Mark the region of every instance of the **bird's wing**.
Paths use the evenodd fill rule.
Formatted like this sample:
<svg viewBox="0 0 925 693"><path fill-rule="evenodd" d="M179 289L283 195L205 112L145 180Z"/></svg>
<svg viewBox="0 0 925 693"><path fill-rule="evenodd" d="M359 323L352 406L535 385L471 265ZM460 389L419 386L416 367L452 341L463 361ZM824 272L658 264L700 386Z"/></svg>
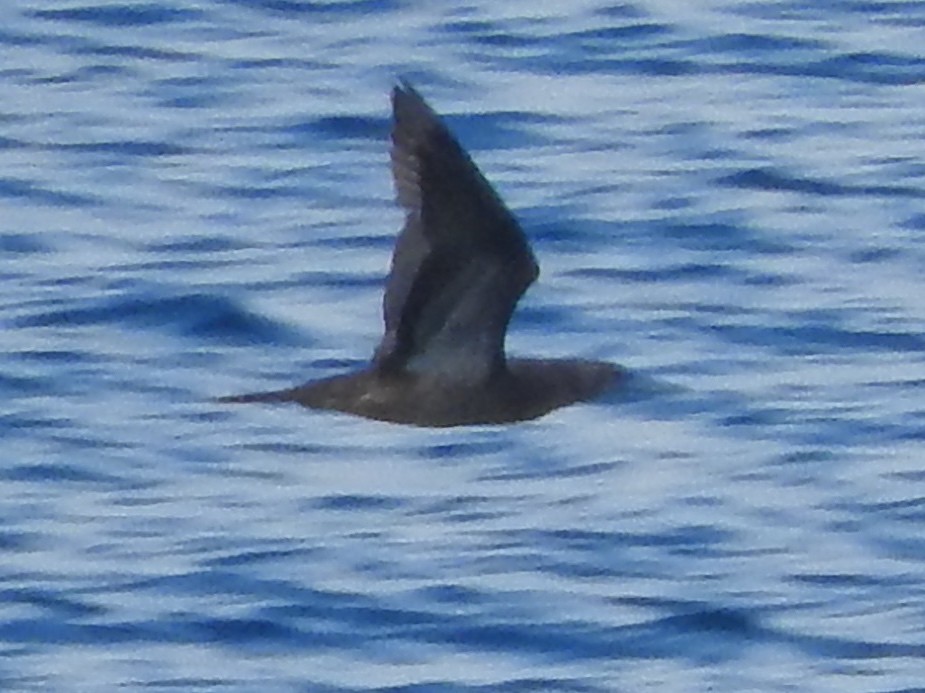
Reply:
<svg viewBox="0 0 925 693"><path fill-rule="evenodd" d="M518 222L437 114L410 85L402 81L392 92L393 120L391 158L397 200L406 212L405 224L397 240L384 297L385 333L374 358L376 367L385 371L404 370L469 381L482 380L504 365L504 336L517 300L538 275L538 265Z"/></svg>

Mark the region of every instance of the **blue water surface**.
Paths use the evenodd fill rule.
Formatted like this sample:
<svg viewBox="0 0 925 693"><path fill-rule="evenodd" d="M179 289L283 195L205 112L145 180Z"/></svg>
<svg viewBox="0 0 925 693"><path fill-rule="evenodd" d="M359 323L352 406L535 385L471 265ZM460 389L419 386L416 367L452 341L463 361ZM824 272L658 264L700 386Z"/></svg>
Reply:
<svg viewBox="0 0 925 693"><path fill-rule="evenodd" d="M925 2L759 0L605 3L341 1L28 0L0 5L0 450L0 689L5 691L610 692L759 691L873 693L925 691L925 109ZM285 406L216 404L215 396L291 385L365 363L379 338L382 281L402 215L393 203L388 168L389 89L399 75L410 79L442 113L522 220L543 268L510 328L513 353L610 359L632 371L629 385L598 403L575 406L517 426L422 430Z"/></svg>

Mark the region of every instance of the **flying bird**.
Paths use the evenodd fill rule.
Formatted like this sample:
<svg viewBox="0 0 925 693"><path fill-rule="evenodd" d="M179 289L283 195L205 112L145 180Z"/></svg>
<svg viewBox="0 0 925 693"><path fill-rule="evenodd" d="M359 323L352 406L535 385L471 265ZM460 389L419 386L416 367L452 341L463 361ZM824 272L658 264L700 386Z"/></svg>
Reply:
<svg viewBox="0 0 925 693"><path fill-rule="evenodd" d="M509 423L537 418L555 409L601 395L622 380L624 370L604 361L509 358L504 349L506 330L518 300L539 275L538 263L517 220L442 120L409 83L402 81L392 90L391 168L398 202L405 212L405 222L396 242L383 300L384 333L369 365L361 370L309 382L289 389L224 397L221 402L294 402L310 408L336 410L383 421L431 427Z"/></svg>

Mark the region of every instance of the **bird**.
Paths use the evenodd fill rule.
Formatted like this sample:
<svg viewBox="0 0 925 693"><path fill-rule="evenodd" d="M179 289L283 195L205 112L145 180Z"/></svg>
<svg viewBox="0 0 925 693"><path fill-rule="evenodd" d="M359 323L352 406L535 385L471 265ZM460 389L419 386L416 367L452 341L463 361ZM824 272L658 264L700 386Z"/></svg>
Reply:
<svg viewBox="0 0 925 693"><path fill-rule="evenodd" d="M394 248L383 297L384 332L369 364L359 370L312 381L287 389L221 397L221 403L288 402L315 409L339 411L381 421L425 427L443 427L514 423L535 419L561 407L596 398L617 385L627 375L622 367L607 362L575 359L510 358L505 353L505 336L517 302L539 275L539 266L521 225L445 123L407 80L399 80L392 89L391 169L397 202L404 209L405 219Z"/></svg>

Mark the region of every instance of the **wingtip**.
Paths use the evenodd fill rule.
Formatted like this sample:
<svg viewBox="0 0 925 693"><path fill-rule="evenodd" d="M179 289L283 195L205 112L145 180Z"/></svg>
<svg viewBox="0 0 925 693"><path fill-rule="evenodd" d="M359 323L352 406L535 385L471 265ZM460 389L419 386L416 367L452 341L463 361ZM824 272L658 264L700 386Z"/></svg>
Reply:
<svg viewBox="0 0 925 693"><path fill-rule="evenodd" d="M393 105L402 98L412 96L416 97L420 99L420 95L408 79L404 77L399 77L396 81L391 91L391 98Z"/></svg>
<svg viewBox="0 0 925 693"><path fill-rule="evenodd" d="M442 119L408 80L400 77L393 88L391 96L393 119L392 139L394 143L402 137L401 132L415 139L442 126Z"/></svg>
<svg viewBox="0 0 925 693"><path fill-rule="evenodd" d="M405 76L398 76L393 88L393 92L398 91L414 93L418 93L416 89L409 78Z"/></svg>
<svg viewBox="0 0 925 693"><path fill-rule="evenodd" d="M432 110L423 97L411 83L407 78L399 78L394 86L392 90L391 97L393 112L405 111L410 112L432 112Z"/></svg>

